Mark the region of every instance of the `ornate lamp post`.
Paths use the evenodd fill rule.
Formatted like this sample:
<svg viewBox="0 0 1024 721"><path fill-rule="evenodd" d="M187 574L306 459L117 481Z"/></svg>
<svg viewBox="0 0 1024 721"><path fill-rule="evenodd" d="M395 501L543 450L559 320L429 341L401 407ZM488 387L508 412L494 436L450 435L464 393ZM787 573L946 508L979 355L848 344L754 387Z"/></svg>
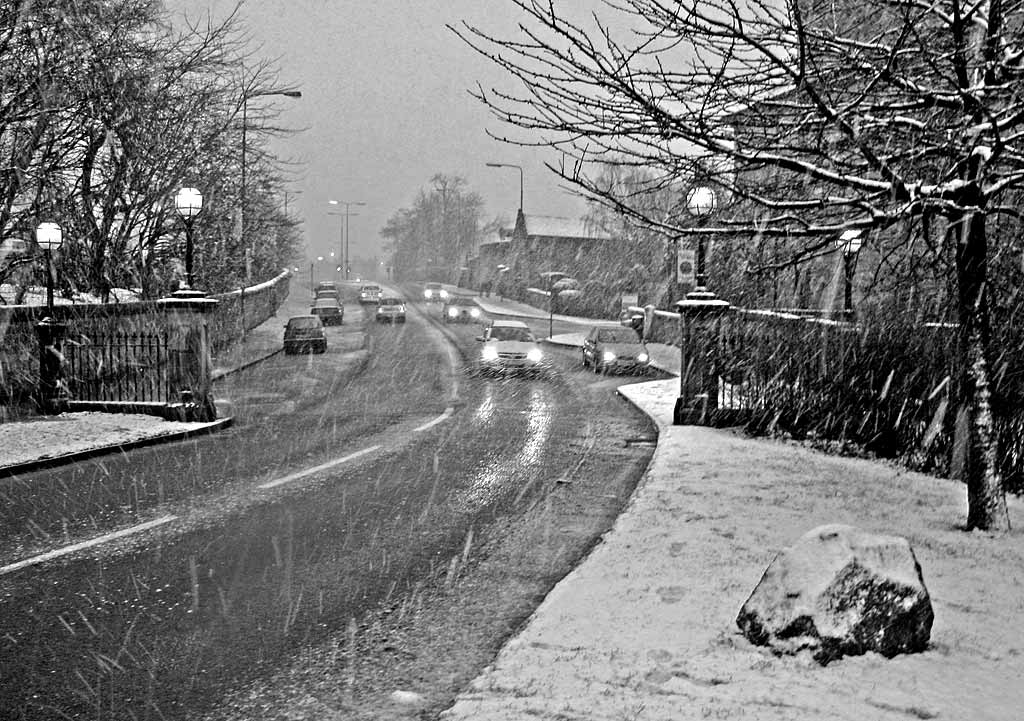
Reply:
<svg viewBox="0 0 1024 721"><path fill-rule="evenodd" d="M853 320L854 315L852 293L854 276L857 257L862 244L862 230L852 229L843 232L835 242L835 246L842 252L844 268L844 315L847 320Z"/></svg>
<svg viewBox="0 0 1024 721"><path fill-rule="evenodd" d="M680 315L681 337L680 393L675 405L674 424L706 423L718 408L719 388L716 364L714 355L720 318L728 311L730 304L718 298L707 287L705 236L698 234L696 265L696 287L682 300L676 303ZM717 197L711 188L699 186L691 189L686 196L687 210L695 219L702 220L717 210Z"/></svg>
<svg viewBox="0 0 1024 721"><path fill-rule="evenodd" d="M62 244L62 230L60 225L54 222L42 222L36 228L36 242L44 252L46 267L47 313L47 317L52 318L54 312L53 293L53 282L52 251L59 249Z"/></svg>
<svg viewBox="0 0 1024 721"><path fill-rule="evenodd" d="M203 197L200 191L191 187L182 187L175 196L175 207L185 225L186 233L186 254L185 258L186 270L186 285L173 294L178 297L198 297L204 294L193 288L193 237L192 230L195 219L202 210Z"/></svg>
<svg viewBox="0 0 1024 721"><path fill-rule="evenodd" d="M65 409L67 401L66 386L63 381L63 356L62 349L66 326L54 319L52 252L60 248L62 241L62 230L59 224L52 222L42 222L36 228L36 242L44 252L46 267L47 314L36 326L40 347L40 360L38 390L38 405L44 414L59 414Z"/></svg>

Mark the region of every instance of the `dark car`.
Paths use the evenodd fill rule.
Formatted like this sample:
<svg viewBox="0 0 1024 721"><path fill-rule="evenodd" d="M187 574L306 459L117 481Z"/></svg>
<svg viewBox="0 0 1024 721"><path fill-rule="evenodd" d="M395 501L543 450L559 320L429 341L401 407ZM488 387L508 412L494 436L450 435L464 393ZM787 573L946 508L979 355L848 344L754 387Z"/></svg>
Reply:
<svg viewBox="0 0 1024 721"><path fill-rule="evenodd" d="M283 342L285 354L292 354L305 352L326 353L327 341L324 326L320 318L314 314L305 316L297 316L290 318L285 326Z"/></svg>
<svg viewBox="0 0 1024 721"><path fill-rule="evenodd" d="M377 308L375 316L377 322L381 323L385 322L402 323L406 323L406 306L403 299L395 297L382 297Z"/></svg>
<svg viewBox="0 0 1024 721"><path fill-rule="evenodd" d="M310 311L311 315L319 316L324 325L339 325L343 324L343 308L339 302L335 297L325 296L318 296L314 301Z"/></svg>
<svg viewBox="0 0 1024 721"><path fill-rule="evenodd" d="M481 316L481 311L479 307L472 298L464 296L452 296L446 301L442 311L442 318L445 323L468 323L480 321Z"/></svg>
<svg viewBox="0 0 1024 721"><path fill-rule="evenodd" d="M591 365L596 373L623 370L642 372L647 370L650 360L647 349L633 329L628 327L598 326L592 328L585 338L582 348L582 360L584 367Z"/></svg>

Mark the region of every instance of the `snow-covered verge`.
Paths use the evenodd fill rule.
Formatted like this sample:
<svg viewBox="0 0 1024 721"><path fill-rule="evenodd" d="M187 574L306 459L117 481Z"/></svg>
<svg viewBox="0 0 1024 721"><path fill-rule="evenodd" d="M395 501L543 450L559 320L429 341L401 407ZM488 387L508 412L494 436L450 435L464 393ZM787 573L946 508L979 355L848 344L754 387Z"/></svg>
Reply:
<svg viewBox="0 0 1024 721"><path fill-rule="evenodd" d="M1014 497L1009 503L1014 532L1001 536L961 530L966 507L964 486L874 461L825 455L799 445L746 437L735 431L671 426L674 379L626 387L621 391L658 420L661 433L655 457L629 506L593 554L550 593L526 627L443 716L447 721L540 718L634 719L762 719L779 721L949 719L1008 721L1022 718L1024 695L1024 505ZM774 555L814 526L835 521L875 532L905 536L916 552L935 611L929 650L888 660L876 654L848 658L823 667L804 657L778 657L744 639L735 625L736 614Z"/></svg>
<svg viewBox="0 0 1024 721"><path fill-rule="evenodd" d="M0 468L13 465L138 441L159 436L203 428L209 424L167 421L155 416L136 414L114 414L90 412L76 412L24 422L0 424Z"/></svg>

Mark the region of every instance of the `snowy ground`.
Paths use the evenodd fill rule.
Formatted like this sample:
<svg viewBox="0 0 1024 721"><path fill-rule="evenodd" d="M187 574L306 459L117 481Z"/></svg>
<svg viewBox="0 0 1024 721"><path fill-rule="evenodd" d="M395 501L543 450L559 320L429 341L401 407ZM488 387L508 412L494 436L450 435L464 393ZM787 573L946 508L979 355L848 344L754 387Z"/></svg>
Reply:
<svg viewBox="0 0 1024 721"><path fill-rule="evenodd" d="M166 421L158 417L138 414L122 414L79 412L15 423L0 423L0 467L41 459L47 459L106 446L126 443L156 436L203 428L209 424Z"/></svg>
<svg viewBox="0 0 1024 721"><path fill-rule="evenodd" d="M648 473L614 528L588 558L551 592L526 627L443 716L447 721L545 719L768 719L780 721L950 719L1013 721L1024 717L1024 538L1020 529L1002 537L962 531L966 493L961 485L871 461L829 456L795 444L748 438L734 431L670 426L674 379L625 387L621 391L655 416L662 433ZM823 668L803 657L777 657L743 639L735 624L736 613L775 554L814 526L835 521L909 539L921 564L936 616L928 651L887 660L875 654L845 659ZM1017 498L1010 501L1013 527L1024 530L1024 508Z"/></svg>

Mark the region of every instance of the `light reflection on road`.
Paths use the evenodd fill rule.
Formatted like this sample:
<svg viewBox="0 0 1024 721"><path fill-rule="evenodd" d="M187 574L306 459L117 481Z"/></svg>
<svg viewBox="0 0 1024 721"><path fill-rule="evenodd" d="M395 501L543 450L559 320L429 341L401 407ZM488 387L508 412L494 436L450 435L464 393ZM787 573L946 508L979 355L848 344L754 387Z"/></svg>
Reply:
<svg viewBox="0 0 1024 721"><path fill-rule="evenodd" d="M455 496L454 504L458 510L468 512L492 502L511 488L518 489L536 480L530 477L541 460L543 448L549 436L552 412L551 406L542 389L534 387L531 391L528 405L525 411L526 433L523 444L512 454L502 453L501 449L491 457L474 473L470 485ZM489 387L482 402L475 411L474 420L479 423L492 422L497 417L492 388Z"/></svg>

